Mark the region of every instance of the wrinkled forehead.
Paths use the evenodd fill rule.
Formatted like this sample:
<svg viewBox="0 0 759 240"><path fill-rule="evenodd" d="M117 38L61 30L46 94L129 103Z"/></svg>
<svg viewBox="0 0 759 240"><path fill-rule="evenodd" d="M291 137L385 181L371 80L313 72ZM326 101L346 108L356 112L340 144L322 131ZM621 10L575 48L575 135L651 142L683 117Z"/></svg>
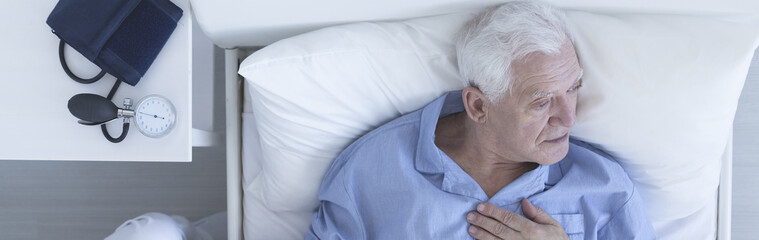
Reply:
<svg viewBox="0 0 759 240"><path fill-rule="evenodd" d="M552 88L567 87L572 85L582 77L582 72L574 49L571 44L565 44L559 53L549 54L538 52L529 54L524 58L520 60L516 60L512 65L512 70L515 81L511 92L515 94L523 94L526 92L531 96L534 91L547 91L560 90Z"/></svg>

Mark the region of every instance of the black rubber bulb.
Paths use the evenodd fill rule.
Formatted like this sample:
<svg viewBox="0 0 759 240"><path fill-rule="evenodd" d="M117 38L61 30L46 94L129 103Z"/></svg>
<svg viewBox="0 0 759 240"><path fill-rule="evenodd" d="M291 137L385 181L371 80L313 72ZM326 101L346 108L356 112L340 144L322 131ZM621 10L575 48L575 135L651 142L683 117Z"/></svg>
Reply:
<svg viewBox="0 0 759 240"><path fill-rule="evenodd" d="M94 94L82 93L84 94L78 94L72 97L68 102L68 108L72 115L84 121L85 122L79 122L86 125L96 125L104 123L117 118L118 107L112 102L104 97Z"/></svg>

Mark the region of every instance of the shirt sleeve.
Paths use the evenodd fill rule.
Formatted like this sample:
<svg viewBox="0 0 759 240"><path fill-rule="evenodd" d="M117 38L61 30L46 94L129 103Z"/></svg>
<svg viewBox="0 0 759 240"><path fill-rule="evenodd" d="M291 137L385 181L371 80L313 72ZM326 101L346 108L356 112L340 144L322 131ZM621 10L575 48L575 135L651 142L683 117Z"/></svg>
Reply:
<svg viewBox="0 0 759 240"><path fill-rule="evenodd" d="M321 203L317 211L312 214L312 221L305 238L306 240L317 239L327 239L331 240L346 239L365 239L364 232L363 223L357 213L354 201L351 198L339 177L334 181L324 181L330 185L324 186L320 191L320 197Z"/></svg>
<svg viewBox="0 0 759 240"><path fill-rule="evenodd" d="M648 215L641 198L633 187L633 193L629 200L619 209L612 215L609 222L598 231L598 239L656 239L656 235Z"/></svg>

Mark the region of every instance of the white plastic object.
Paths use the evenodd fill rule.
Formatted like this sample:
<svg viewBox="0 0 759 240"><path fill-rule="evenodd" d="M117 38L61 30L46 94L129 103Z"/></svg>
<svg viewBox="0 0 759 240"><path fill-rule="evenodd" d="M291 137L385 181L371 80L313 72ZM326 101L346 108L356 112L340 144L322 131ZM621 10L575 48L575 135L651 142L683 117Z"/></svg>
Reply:
<svg viewBox="0 0 759 240"><path fill-rule="evenodd" d="M120 226L110 235L103 240L184 240L186 239L181 225L176 222L173 218L161 213L151 212L126 221Z"/></svg>

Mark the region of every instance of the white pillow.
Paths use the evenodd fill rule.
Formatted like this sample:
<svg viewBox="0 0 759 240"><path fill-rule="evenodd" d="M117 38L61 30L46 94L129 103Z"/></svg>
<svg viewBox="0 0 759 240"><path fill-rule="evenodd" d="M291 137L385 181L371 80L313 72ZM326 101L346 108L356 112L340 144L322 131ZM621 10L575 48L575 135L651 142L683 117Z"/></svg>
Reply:
<svg viewBox="0 0 759 240"><path fill-rule="evenodd" d="M578 106L577 124L572 134L605 149L617 157L639 188L653 220L665 220L686 216L707 202L706 194L713 194L719 181L720 156L724 149L742 86L759 33L756 18L616 14L610 15L569 12L568 18L575 34L576 46L585 75ZM263 172L245 186L269 208L276 211L310 211L318 206L316 195L323 176L333 158L358 137L389 120L421 107L446 91L464 87L457 79L453 38L456 30L473 15L457 14L388 23L361 23L329 28L277 42L253 54L242 63L239 72L246 80L261 140Z"/></svg>
<svg viewBox="0 0 759 240"><path fill-rule="evenodd" d="M644 14L625 14L603 15L580 12L567 12L580 62L585 71L584 84L578 102L577 119L571 135L588 142L596 143L617 158L639 189L653 222L669 221L689 216L711 202L719 183L722 156L730 135L737 104L758 39L759 23L756 17L716 17Z"/></svg>
<svg viewBox="0 0 759 240"><path fill-rule="evenodd" d="M246 186L246 191L254 193L269 208L276 211L310 211L316 209L318 188L326 171L337 154L360 136L394 118L422 107L445 92L463 88L463 83L458 81L453 36L471 15L459 14L391 23L361 23L327 28L280 41L258 51L247 58L240 66L239 73L246 79L252 99L251 103L259 132L263 157L262 172Z"/></svg>

